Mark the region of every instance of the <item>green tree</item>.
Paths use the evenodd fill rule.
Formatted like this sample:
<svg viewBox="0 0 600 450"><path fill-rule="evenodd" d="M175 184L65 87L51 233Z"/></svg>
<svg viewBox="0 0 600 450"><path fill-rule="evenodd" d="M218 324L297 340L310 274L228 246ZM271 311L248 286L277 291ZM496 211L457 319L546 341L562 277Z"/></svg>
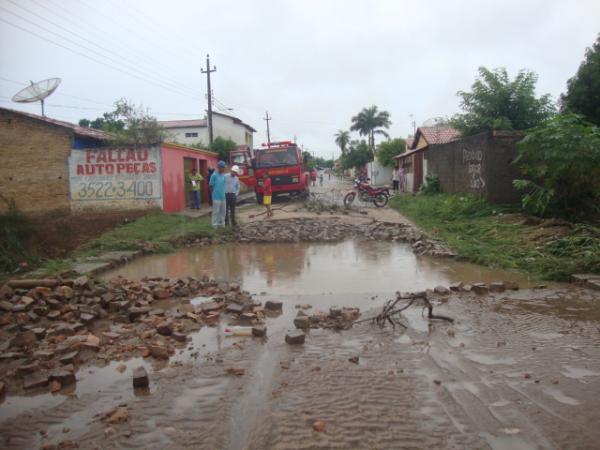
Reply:
<svg viewBox="0 0 600 450"><path fill-rule="evenodd" d="M403 153L406 151L406 143L403 139L399 138L388 140L381 143L379 145L377 153L377 159L383 166L387 167L391 167L395 166L395 161L393 157Z"/></svg>
<svg viewBox="0 0 600 450"><path fill-rule="evenodd" d="M341 165L344 170L353 168L360 169L373 160L373 154L370 150L368 145L364 139L359 141L352 141L347 152L341 156Z"/></svg>
<svg viewBox="0 0 600 450"><path fill-rule="evenodd" d="M589 121L600 127L600 33L597 39L591 48L586 48L585 59L581 64L575 76L569 79L567 83L567 92L561 96L560 102L562 112L571 112L583 115Z"/></svg>
<svg viewBox="0 0 600 450"><path fill-rule="evenodd" d="M112 140L114 144L146 145L160 143L166 138L167 134L165 130L159 125L156 118L152 115L148 109L129 102L125 99L121 98L114 103L115 109L109 113L104 113L102 117L93 120L83 119L79 122L80 126L86 126L103 130L112 134Z"/></svg>
<svg viewBox="0 0 600 450"><path fill-rule="evenodd" d="M463 112L454 116L451 121L451 125L459 130L466 136L497 129L513 129L522 130L535 127L555 114L555 106L548 93L540 97L535 97L535 89L538 77L534 71L520 70L516 77L511 80L505 68L498 68L491 70L480 66L478 77L471 87L471 92L458 91L457 95L461 98L460 106Z"/></svg>
<svg viewBox="0 0 600 450"><path fill-rule="evenodd" d="M514 181L515 187L525 192L521 201L525 209L535 214L542 215L550 214L568 217L581 216L593 216L600 213L600 128L585 121L582 116L571 114L563 114L527 132L526 136L519 144L519 155L517 159L525 179Z"/></svg>
<svg viewBox="0 0 600 450"><path fill-rule="evenodd" d="M351 131L358 131L361 136L366 136L368 148L373 154L375 150L375 135L378 134L388 137L387 132L383 129L388 129L391 124L390 117L390 113L386 111L379 111L377 106L374 105L367 108L363 108L358 114L351 119L352 122Z"/></svg>
<svg viewBox="0 0 600 450"><path fill-rule="evenodd" d="M228 162L229 152L236 149L237 145L235 142L229 139L226 139L218 135L213 141L212 147L211 145L210 150L217 153L220 160Z"/></svg>
<svg viewBox="0 0 600 450"><path fill-rule="evenodd" d="M302 154L304 162L305 169L312 170L315 166L315 162L313 157L311 153L307 151L303 151Z"/></svg>
<svg viewBox="0 0 600 450"><path fill-rule="evenodd" d="M351 138L350 137L350 131L338 130L336 134L334 135L335 139L335 143L339 146L342 153L343 154L345 153L347 149L347 145L349 144Z"/></svg>

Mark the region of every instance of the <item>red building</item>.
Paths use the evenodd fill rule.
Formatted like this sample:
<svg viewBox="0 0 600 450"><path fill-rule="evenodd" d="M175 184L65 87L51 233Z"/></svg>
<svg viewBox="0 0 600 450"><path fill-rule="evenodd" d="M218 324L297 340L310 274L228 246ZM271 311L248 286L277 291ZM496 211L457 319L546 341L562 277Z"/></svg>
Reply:
<svg viewBox="0 0 600 450"><path fill-rule="evenodd" d="M206 150L195 149L190 147L172 143L162 143L160 147L162 178L163 206L163 210L167 212L173 212L180 211L189 206L190 200L190 190L191 186L186 182L186 176L191 173L192 168L196 169L204 178L204 184L202 188L202 203L208 202L208 168L216 168L218 160L217 154Z"/></svg>

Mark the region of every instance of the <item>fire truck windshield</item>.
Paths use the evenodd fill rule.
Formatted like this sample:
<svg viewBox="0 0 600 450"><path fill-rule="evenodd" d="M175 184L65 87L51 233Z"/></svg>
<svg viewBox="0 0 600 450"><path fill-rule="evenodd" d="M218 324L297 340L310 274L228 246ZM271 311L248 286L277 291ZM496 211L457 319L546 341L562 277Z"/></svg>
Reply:
<svg viewBox="0 0 600 450"><path fill-rule="evenodd" d="M257 151L256 162L256 167L268 167L283 166L299 164L296 148L292 147L288 147L286 148L280 148L262 149Z"/></svg>

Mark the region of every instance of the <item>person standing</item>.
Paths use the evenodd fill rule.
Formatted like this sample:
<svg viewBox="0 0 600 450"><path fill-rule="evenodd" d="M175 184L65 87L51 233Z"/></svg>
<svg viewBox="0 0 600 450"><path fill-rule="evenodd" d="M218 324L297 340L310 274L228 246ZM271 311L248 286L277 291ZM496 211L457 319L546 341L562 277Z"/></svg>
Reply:
<svg viewBox="0 0 600 450"><path fill-rule="evenodd" d="M212 194L210 185L209 184L208 190L208 194L209 206L212 206ZM213 173L215 172L215 169L213 168L208 168L208 180L210 181L211 178Z"/></svg>
<svg viewBox="0 0 600 450"><path fill-rule="evenodd" d="M313 168L310 173L310 177L312 186L316 186L317 172L318 171L314 168Z"/></svg>
<svg viewBox="0 0 600 450"><path fill-rule="evenodd" d="M217 170L212 174L209 183L211 189L212 203L212 227L221 227L225 225L226 204L225 203L225 174L224 174L226 165L224 161L218 161Z"/></svg>
<svg viewBox="0 0 600 450"><path fill-rule="evenodd" d="M393 170L392 174L393 190L394 192L398 192L399 188L399 182L400 180L399 169L397 165Z"/></svg>
<svg viewBox="0 0 600 450"><path fill-rule="evenodd" d="M237 226L236 217L236 209L237 199L240 189L240 184L238 176L240 171L239 166L235 165L231 167L230 173L225 175L225 192L226 210L225 225Z"/></svg>
<svg viewBox="0 0 600 450"><path fill-rule="evenodd" d="M263 178L263 203L266 208L267 218L274 216L271 210L272 192L272 185L270 177L268 171L265 171Z"/></svg>
<svg viewBox="0 0 600 450"><path fill-rule="evenodd" d="M201 189L202 182L204 179L202 175L198 173L195 168L192 168L191 173L189 177L189 182L191 186L191 209L200 209Z"/></svg>
<svg viewBox="0 0 600 450"><path fill-rule="evenodd" d="M404 167L400 166L398 170L399 178L399 187L401 191L401 192L405 192L406 186L406 176L405 172Z"/></svg>

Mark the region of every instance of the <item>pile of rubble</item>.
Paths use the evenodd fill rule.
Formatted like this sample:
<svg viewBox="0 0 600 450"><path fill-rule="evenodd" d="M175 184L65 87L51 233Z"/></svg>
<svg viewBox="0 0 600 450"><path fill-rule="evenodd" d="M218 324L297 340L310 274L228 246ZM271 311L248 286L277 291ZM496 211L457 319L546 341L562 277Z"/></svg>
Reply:
<svg viewBox="0 0 600 450"><path fill-rule="evenodd" d="M246 224L237 229L236 238L238 242L285 242L292 243L305 241L318 242L340 241L349 238L405 242L410 243L416 254L436 256L455 256L452 252L438 241L432 239L409 224L373 221L372 223L353 224L334 218L321 219L309 218L296 218L273 221L259 221Z"/></svg>
<svg viewBox="0 0 600 450"><path fill-rule="evenodd" d="M351 328L354 321L360 316L360 312L359 308L341 307L334 306L329 309L329 312L317 312L311 315L306 314L303 309L299 310L294 320L294 325L297 329L304 330L312 328L322 328L338 330L342 330Z"/></svg>
<svg viewBox="0 0 600 450"><path fill-rule="evenodd" d="M50 385L50 390L56 391L67 385L75 383L78 365L92 361L97 364L138 356L167 359L174 353L177 346L186 346L187 334L205 325L213 325L224 312L235 322L252 324L263 335L267 332L262 325L268 312L279 314L281 310L280 302L268 302L264 306L234 283L218 283L207 278L149 278L138 281L128 281L122 278L117 278L107 283L99 283L85 276L74 279L13 280L0 287L0 384L0 396L8 384L11 389L21 386L26 389ZM177 298L176 306L161 308L160 301ZM188 300L194 296L210 297L194 305Z"/></svg>

